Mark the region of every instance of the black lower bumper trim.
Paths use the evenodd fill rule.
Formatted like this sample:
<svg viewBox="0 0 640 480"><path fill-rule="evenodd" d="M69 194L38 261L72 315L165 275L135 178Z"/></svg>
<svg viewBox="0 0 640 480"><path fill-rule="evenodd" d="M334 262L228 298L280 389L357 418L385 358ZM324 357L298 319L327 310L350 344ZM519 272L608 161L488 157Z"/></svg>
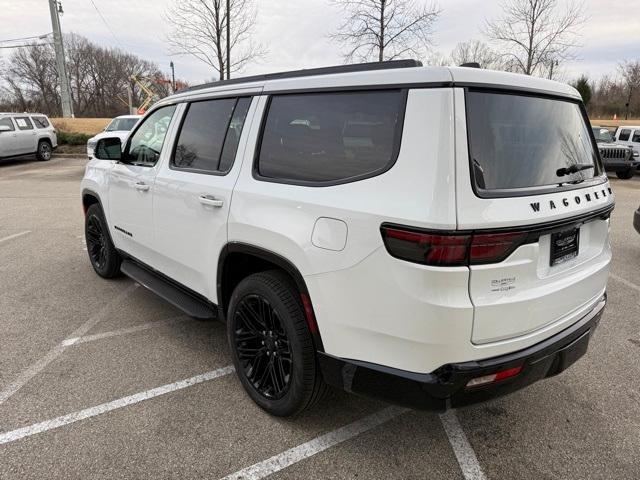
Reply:
<svg viewBox="0 0 640 480"><path fill-rule="evenodd" d="M444 365L430 374L415 373L360 361L338 358L322 352L318 353L320 367L325 381L329 384L352 393L373 397L392 403L418 409L443 411L450 407L457 407L481 402L513 392L544 378L556 375L570 366L586 352L590 338L601 318L606 302L606 294L590 312L565 330L537 344L520 351L484 360ZM472 379L516 367L523 367L517 376L484 387L466 388L467 383Z"/></svg>

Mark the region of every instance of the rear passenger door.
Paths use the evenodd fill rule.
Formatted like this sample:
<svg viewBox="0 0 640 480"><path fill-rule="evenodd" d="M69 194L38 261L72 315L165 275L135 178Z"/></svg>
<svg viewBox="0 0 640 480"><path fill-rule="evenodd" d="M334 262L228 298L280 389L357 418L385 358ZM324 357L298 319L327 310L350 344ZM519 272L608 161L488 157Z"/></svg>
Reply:
<svg viewBox="0 0 640 480"><path fill-rule="evenodd" d="M251 96L208 99L190 102L185 107L171 158L164 164L156 178L154 200L154 222L158 264L153 266L174 280L216 303L216 276L218 257L227 240L227 220L232 193L239 172L241 153L246 143L242 134L247 121L253 114Z"/></svg>
<svg viewBox="0 0 640 480"><path fill-rule="evenodd" d="M16 129L17 136L16 155L35 153L37 149L37 133L30 118L28 117L15 117L14 120L17 126L17 131Z"/></svg>

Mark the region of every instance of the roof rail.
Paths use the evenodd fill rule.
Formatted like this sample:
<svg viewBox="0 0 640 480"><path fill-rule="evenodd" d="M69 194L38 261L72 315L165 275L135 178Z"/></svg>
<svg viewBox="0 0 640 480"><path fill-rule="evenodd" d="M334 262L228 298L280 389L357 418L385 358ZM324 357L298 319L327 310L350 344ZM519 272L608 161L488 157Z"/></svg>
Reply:
<svg viewBox="0 0 640 480"><path fill-rule="evenodd" d="M421 67L423 63L417 60L409 59L407 60L398 60L344 65L291 71L250 76L212 82L185 88L176 93L182 93L212 87L280 79L285 79L301 77L346 73L369 71L395 69Z"/></svg>

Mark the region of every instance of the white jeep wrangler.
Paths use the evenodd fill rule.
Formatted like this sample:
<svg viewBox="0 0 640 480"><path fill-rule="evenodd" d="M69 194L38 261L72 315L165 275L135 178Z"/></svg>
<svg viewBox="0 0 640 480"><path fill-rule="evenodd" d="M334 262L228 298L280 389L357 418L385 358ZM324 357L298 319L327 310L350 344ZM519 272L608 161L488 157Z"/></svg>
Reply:
<svg viewBox="0 0 640 480"><path fill-rule="evenodd" d="M441 410L490 399L561 372L583 355L603 312L610 260L609 217L615 203L579 93L570 86L542 79L470 68L422 68L418 62L402 61L300 71L224 81L182 91L155 104L122 146L119 138L101 138L82 182L88 253L95 272L106 279L123 272L194 317L225 319L231 353L240 380L253 401L274 415L292 415L310 406L324 391L327 384L415 408Z"/></svg>

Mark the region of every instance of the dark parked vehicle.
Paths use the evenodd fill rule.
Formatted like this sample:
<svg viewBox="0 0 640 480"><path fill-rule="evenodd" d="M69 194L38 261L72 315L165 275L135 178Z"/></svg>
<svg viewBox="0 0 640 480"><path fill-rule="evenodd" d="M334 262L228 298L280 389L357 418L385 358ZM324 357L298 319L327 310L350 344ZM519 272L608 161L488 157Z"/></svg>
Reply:
<svg viewBox="0 0 640 480"><path fill-rule="evenodd" d="M593 126L592 128L604 166L606 171L614 171L619 179L629 179L633 177L637 168L640 164L640 160L633 148L623 144L617 143L610 131L606 128L597 126Z"/></svg>
<svg viewBox="0 0 640 480"><path fill-rule="evenodd" d="M640 206L636 212L635 211L634 218L634 226L637 232L640 233Z"/></svg>

